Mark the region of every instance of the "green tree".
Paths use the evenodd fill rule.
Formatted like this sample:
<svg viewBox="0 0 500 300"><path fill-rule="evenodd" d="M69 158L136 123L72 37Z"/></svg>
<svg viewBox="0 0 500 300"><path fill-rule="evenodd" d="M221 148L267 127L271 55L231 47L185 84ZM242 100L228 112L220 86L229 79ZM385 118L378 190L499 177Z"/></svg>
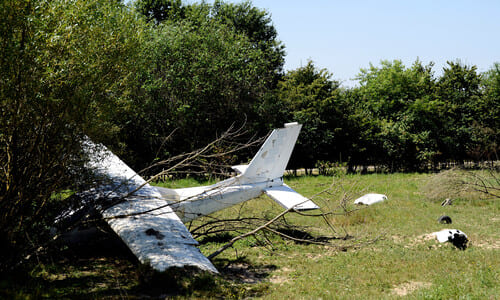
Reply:
<svg viewBox="0 0 500 300"><path fill-rule="evenodd" d="M256 110L261 100L267 91L266 83L270 78L265 76L268 64L259 49L255 49L246 36L236 33L223 24L213 23L194 25L188 21L165 23L155 27L154 34L144 51L144 59L148 65L139 74L137 92L134 97L135 112L123 116L122 122L125 129L127 144L132 152L129 160L134 166L143 167L158 157L164 157L174 153L190 151L207 143L213 139L219 130L227 129L233 123L243 123L246 119L250 125L257 119ZM172 139L165 145L165 139L175 129Z"/></svg>
<svg viewBox="0 0 500 300"><path fill-rule="evenodd" d="M479 119L474 123L475 131L476 149L474 149L475 158L479 159L498 160L499 158L500 146L500 63L495 63L488 71L483 74L481 87L482 93L482 101L478 104L479 114Z"/></svg>
<svg viewBox="0 0 500 300"><path fill-rule="evenodd" d="M481 85L481 76L477 71L477 66L468 66L458 61L454 62L448 61L448 66L443 69L443 74L439 79L437 83L437 94L443 104L441 108L440 114L443 119L443 123L439 134L442 138L440 148L446 158L460 161L469 158L471 153L476 146L474 139L474 135L476 130L474 125L480 118L480 109L482 100Z"/></svg>
<svg viewBox="0 0 500 300"><path fill-rule="evenodd" d="M346 117L347 121L344 127L343 139L334 141L336 145L340 143L339 160L347 163L349 173L354 172L354 167L359 166L377 165L384 164L382 160L385 156L385 152L379 139L380 131L379 120L373 115L373 111L369 109L368 105L364 105L363 98L359 87L356 87L341 91L341 105L338 106L342 111L342 115Z"/></svg>
<svg viewBox="0 0 500 300"><path fill-rule="evenodd" d="M190 151L213 138L217 131L227 128L234 122L239 123L246 121L246 127L252 133L262 134L277 123L280 108L273 91L282 69L284 53L282 44L277 40L277 34L268 13L252 6L250 2L233 4L217 1L213 4L184 4L180 1L150 0L135 1L135 8L149 20L155 20L154 35L143 47L144 68L139 73L138 84L133 98L136 111L123 116L120 122L124 129L122 139L127 146L127 162L139 170L156 158L163 158L174 153ZM164 140L174 131L176 131L167 145Z"/></svg>
<svg viewBox="0 0 500 300"><path fill-rule="evenodd" d="M177 22L181 20L188 20L195 26L207 26L207 23L212 24L217 28L217 23L225 25L227 29L246 36L253 46L261 50L261 54L268 62L268 68L266 71L273 75L273 80L269 81L270 88L274 88L283 71L284 59L285 54L284 50L284 46L277 38L277 32L273 24L269 13L252 5L251 1L246 1L238 3L230 3L218 0L211 4L204 2L200 3L184 4L179 0L137 0L135 5L139 12L146 16L150 20L155 20L156 24L166 21L173 22Z"/></svg>
<svg viewBox="0 0 500 300"><path fill-rule="evenodd" d="M439 117L436 112L440 104L434 96L435 82L432 70L432 63L424 67L418 59L410 68L406 68L401 61L396 60L392 62L386 61L381 61L381 67L370 66L370 69L362 69L358 77L360 84L359 93L360 99L358 111L365 112L367 118L372 119L373 124L376 124L378 135L376 144L382 146L383 152L373 152L383 156L370 160L383 163L392 170L404 169L415 170L434 160L438 153L437 141L439 137L435 134L439 125Z"/></svg>
<svg viewBox="0 0 500 300"><path fill-rule="evenodd" d="M160 23L166 20L178 21L186 18L186 8L182 4L182 0L141 0L134 3L136 8L142 15L146 16L148 21L155 21L156 23Z"/></svg>
<svg viewBox="0 0 500 300"><path fill-rule="evenodd" d="M228 25L236 31L247 36L254 46L260 49L268 62L270 67L268 71L281 75L285 57L284 46L277 38L277 31L272 23L272 20L268 12L253 6L251 1L246 1L239 3L227 3L223 1L215 0L212 10L213 19ZM280 77L274 77L275 81ZM270 83L276 85L276 81Z"/></svg>
<svg viewBox="0 0 500 300"><path fill-rule="evenodd" d="M136 16L119 3L105 0L79 1L15 1L7 0L0 3L0 43L2 47L0 59L0 239L4 253L0 268L4 268L38 246L46 235L48 226L58 212L53 205L62 203L55 201L57 193L64 189L73 188L83 172L85 158L80 147L84 134L102 141L108 134L119 130L112 122L114 115L126 110L129 104L126 96L135 72L135 57L141 43L139 37L145 26Z"/></svg>
<svg viewBox="0 0 500 300"><path fill-rule="evenodd" d="M341 117L337 109L338 94L339 82L332 80L332 74L325 69L318 70L312 61L308 61L307 65L288 72L278 84L278 99L283 103L283 107L288 111L288 119L302 123L303 127L294 152L295 153L290 163L291 167L307 167L312 168L315 164L317 160L331 160L334 155L336 139L336 131L340 130L339 125Z"/></svg>

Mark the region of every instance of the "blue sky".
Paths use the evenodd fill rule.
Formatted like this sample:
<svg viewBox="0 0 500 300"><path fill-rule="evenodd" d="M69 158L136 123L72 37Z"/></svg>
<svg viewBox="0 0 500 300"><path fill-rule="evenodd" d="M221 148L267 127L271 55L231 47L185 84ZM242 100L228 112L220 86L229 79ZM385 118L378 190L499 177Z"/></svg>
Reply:
<svg viewBox="0 0 500 300"><path fill-rule="evenodd" d="M468 65L476 65L480 72L486 71L496 62L500 62L500 1L428 0L409 1L403 0L384 0L372 1L364 0L338 1L316 0L309 1L281 0L252 0L253 5L269 12L279 35L279 39L285 44L287 52L285 70L291 70L306 64L309 59L314 60L316 67L329 69L334 79L342 81L344 86L351 86L355 83L351 81L359 72L360 68L368 68L370 63L378 65L381 60L401 59L406 66L410 66L418 57L425 65L433 60L435 74L439 76L447 60L459 60Z"/></svg>

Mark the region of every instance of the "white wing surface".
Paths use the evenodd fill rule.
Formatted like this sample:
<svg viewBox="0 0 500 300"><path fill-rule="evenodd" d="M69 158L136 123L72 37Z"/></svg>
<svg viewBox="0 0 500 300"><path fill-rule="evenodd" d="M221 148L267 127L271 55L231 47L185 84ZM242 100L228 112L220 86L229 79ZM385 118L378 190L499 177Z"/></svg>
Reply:
<svg viewBox="0 0 500 300"><path fill-rule="evenodd" d="M370 193L358 198L354 201L354 204L357 204L362 205L360 204L366 205L370 205L387 200L387 196L382 194L376 194Z"/></svg>
<svg viewBox="0 0 500 300"><path fill-rule="evenodd" d="M107 209L103 212L103 216L111 227L120 237L142 263L151 265L153 269L161 272L172 267L196 267L202 270L217 273L216 267L195 247L198 243L192 237L190 233L178 217L168 205L166 201L160 199L161 195L155 187L146 184L144 179L137 174L114 154L105 147L101 145L96 146L89 142L87 143L92 154L90 165L101 175L107 176L109 180L95 191L105 197L112 198L126 195L145 184L145 185L131 196L127 196L126 200Z"/></svg>

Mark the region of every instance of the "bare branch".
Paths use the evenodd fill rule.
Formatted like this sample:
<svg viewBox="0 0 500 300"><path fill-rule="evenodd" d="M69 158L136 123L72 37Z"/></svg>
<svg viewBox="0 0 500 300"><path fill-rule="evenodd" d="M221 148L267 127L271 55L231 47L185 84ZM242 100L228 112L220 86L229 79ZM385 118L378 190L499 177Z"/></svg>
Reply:
<svg viewBox="0 0 500 300"><path fill-rule="evenodd" d="M235 140L246 132L243 131L243 126L235 130L234 131L234 124L229 127L229 128L213 141L202 148L188 153L175 156L169 159L158 162L138 172L142 173L151 168L163 165L169 165L177 160L175 164L148 179L145 183L135 189L126 195L125 198L132 195L146 185L164 175L170 174L176 169L187 166L196 162L198 158L212 158L224 156L255 145L261 142L263 139L256 139L253 136L246 144L235 143L231 144L236 146L229 150L222 153L214 154L208 154L213 147L213 146L221 143L227 141ZM199 160L197 166L204 165Z"/></svg>
<svg viewBox="0 0 500 300"><path fill-rule="evenodd" d="M231 241L208 256L206 257L209 259L213 259L213 258L221 253L228 248L232 246L235 242L248 236L254 235L254 234L270 225L271 224L281 217L294 209L293 207L290 208L282 212L278 215L263 225L258 227L255 229L251 231L236 237L231 240Z"/></svg>

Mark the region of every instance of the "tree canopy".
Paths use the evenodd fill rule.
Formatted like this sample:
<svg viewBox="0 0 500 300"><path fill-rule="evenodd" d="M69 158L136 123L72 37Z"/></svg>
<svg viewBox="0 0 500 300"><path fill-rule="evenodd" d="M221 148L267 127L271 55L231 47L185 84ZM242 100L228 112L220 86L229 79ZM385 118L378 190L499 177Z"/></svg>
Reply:
<svg viewBox="0 0 500 300"><path fill-rule="evenodd" d="M310 60L307 65L287 73L278 85L278 99L283 103L283 107L286 111L285 119L296 121L304 125L297 144L295 159L291 162L290 166L313 166L317 160L329 160L335 143L337 126L343 116L339 114L337 103L339 96L339 83L331 79L332 75L325 69L318 70Z"/></svg>

